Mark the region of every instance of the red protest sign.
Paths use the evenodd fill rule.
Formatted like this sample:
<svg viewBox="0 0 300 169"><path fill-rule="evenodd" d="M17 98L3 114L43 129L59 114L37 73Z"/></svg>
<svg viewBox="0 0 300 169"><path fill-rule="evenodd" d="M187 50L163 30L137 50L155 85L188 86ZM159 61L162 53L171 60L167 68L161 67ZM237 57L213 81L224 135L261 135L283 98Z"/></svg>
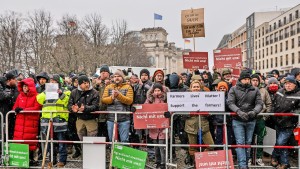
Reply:
<svg viewBox="0 0 300 169"><path fill-rule="evenodd" d="M208 52L189 52L189 55L183 55L183 64L184 68L189 69L206 69L208 66Z"/></svg>
<svg viewBox="0 0 300 169"><path fill-rule="evenodd" d="M231 49L226 49L214 50L214 66L217 68L224 68L241 67L242 65L242 57L241 48L229 48Z"/></svg>
<svg viewBox="0 0 300 169"><path fill-rule="evenodd" d="M133 115L134 124L134 128L137 129L142 129L161 128L168 128L169 126L169 119L164 117L164 112L168 111L168 106L166 103L163 103L159 104L151 104L135 105L136 111Z"/></svg>
<svg viewBox="0 0 300 169"><path fill-rule="evenodd" d="M195 161L196 169L225 169L227 168L227 164L229 161L229 168L234 169L234 165L233 161L232 154L231 150L228 150L228 161L226 161L226 152L225 150L221 150L219 151L215 151L201 152L195 153Z"/></svg>
<svg viewBox="0 0 300 169"><path fill-rule="evenodd" d="M237 80L238 81L240 74L240 69L234 68L232 70L232 80L233 78L232 83L233 86L236 85Z"/></svg>

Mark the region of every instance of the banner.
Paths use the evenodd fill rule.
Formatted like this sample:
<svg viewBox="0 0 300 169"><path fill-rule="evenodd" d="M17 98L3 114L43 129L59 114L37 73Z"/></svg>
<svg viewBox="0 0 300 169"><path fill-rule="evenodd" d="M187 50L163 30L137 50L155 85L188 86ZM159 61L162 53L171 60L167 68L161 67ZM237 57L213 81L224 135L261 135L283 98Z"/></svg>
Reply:
<svg viewBox="0 0 300 169"><path fill-rule="evenodd" d="M9 147L8 151L9 157L9 166L14 166L22 168L29 168L29 145L27 144L21 144L13 143L9 143ZM6 151L6 148L3 149Z"/></svg>
<svg viewBox="0 0 300 169"><path fill-rule="evenodd" d="M205 37L204 18L204 8L201 8L197 9L181 10L181 22L182 34L183 38L203 37Z"/></svg>
<svg viewBox="0 0 300 169"><path fill-rule="evenodd" d="M215 68L232 68L241 67L242 65L242 57L241 48L230 48L232 49L228 49L214 50L214 64Z"/></svg>
<svg viewBox="0 0 300 169"><path fill-rule="evenodd" d="M225 111L225 96L224 92L168 92L167 94L168 106L168 110L171 112L175 112L182 111L186 112L197 111Z"/></svg>
<svg viewBox="0 0 300 169"><path fill-rule="evenodd" d="M232 154L231 150L228 150L228 155L229 153L228 160L227 162L226 160L226 151L224 150L219 150L221 151L217 151L199 152L195 153L195 163L196 169L226 169L227 167L227 163L228 163L230 169L234 169L234 165L233 161Z"/></svg>
<svg viewBox="0 0 300 169"><path fill-rule="evenodd" d="M208 68L208 52L189 52L189 55L183 55L183 65L185 69L204 69Z"/></svg>
<svg viewBox="0 0 300 169"><path fill-rule="evenodd" d="M169 126L169 119L164 117L164 112L167 112L168 110L168 106L166 103L162 103L160 104L151 104L135 105L136 111L133 115L134 124L134 128L137 129L142 129L161 128L168 128Z"/></svg>
<svg viewBox="0 0 300 169"><path fill-rule="evenodd" d="M115 167L122 169L144 169L147 157L147 152L142 151L132 148L121 145L115 144L114 147L112 161L112 166Z"/></svg>

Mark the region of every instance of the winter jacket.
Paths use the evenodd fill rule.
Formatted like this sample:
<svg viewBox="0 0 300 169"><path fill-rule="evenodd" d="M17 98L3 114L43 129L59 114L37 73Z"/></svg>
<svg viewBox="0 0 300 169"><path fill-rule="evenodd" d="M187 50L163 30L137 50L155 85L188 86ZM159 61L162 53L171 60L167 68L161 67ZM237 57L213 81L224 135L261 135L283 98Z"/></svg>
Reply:
<svg viewBox="0 0 300 169"><path fill-rule="evenodd" d="M167 94L164 92L161 93L163 94L159 96L155 96L152 90L152 95L147 95L147 101L146 99L145 104L153 104L166 103L167 101ZM166 132L165 134L166 130L164 129L149 129L149 136L150 138L155 140L158 139L166 139Z"/></svg>
<svg viewBox="0 0 300 169"><path fill-rule="evenodd" d="M90 86L89 90L83 92L79 85L78 88L72 91L71 94L68 105L68 109L71 113L75 113L78 118L84 120L88 120L95 119L99 116L96 114L90 114L93 112L99 110L99 92L95 90L90 82ZM76 104L78 105L83 104L84 106L84 111L81 113L77 113L72 111L72 106Z"/></svg>
<svg viewBox="0 0 300 169"><path fill-rule="evenodd" d="M234 112L236 112L240 110L246 113L250 111L254 111L256 114L260 113L263 107L263 104L260 92L258 88L250 85L245 85L238 81L236 86L233 86L230 90L228 96L227 103L230 109ZM243 120L238 116L233 116L233 119L246 122ZM257 117L251 118L249 117L248 121L252 121Z"/></svg>
<svg viewBox="0 0 300 169"><path fill-rule="evenodd" d="M118 84L111 84L109 85L105 88L102 100L102 103L107 105L107 111L130 111L130 106L133 102L133 90L131 86L125 83L117 85ZM130 115L128 114L118 114L117 116L117 120L118 122L129 121L130 119ZM120 92L118 96L114 99L112 99L112 92L113 90L117 90ZM114 113L110 113L109 115L108 113L108 121L113 121L115 120L115 116Z"/></svg>
<svg viewBox="0 0 300 169"><path fill-rule="evenodd" d="M265 88L261 87L260 86L260 90L259 88L261 95L263 104L263 108L260 113L271 113L272 109L272 101L270 96L268 92ZM263 116L259 116L256 118L260 119L264 117ZM267 115L265 118L268 117Z"/></svg>
<svg viewBox="0 0 300 169"><path fill-rule="evenodd" d="M295 90L288 92L284 90L286 89L279 89L275 96L275 102L273 105L274 109L274 113L300 113L300 91L297 87ZM272 116L272 117L275 122L276 126L280 127L281 128L291 128L295 127L298 121L298 118L290 116Z"/></svg>
<svg viewBox="0 0 300 169"><path fill-rule="evenodd" d="M6 119L6 116L7 112L11 111L19 93L16 86L10 86L6 85L6 79L4 76L2 79L1 77L0 90L0 112L3 113L3 119Z"/></svg>
<svg viewBox="0 0 300 169"><path fill-rule="evenodd" d="M152 84L153 83L149 80L145 82L143 82L143 84L138 86L137 90L135 91L134 98L134 104L141 104L145 103L145 102L147 98L147 93L150 88L151 88Z"/></svg>
<svg viewBox="0 0 300 169"><path fill-rule="evenodd" d="M38 132L39 120L40 114L38 113L27 112L25 113L20 113L16 115L16 119L13 139L16 140L37 140ZM13 111L17 108L21 108L25 111L35 110L35 111L41 109L41 105L37 102L36 97L38 93L37 92L35 87L34 80L30 78L27 78L18 83L18 90L20 94L19 94L15 103L13 107ZM37 149L37 143L26 143L29 144L29 150L32 151ZM30 91L26 94L24 93L22 88L25 83L28 87Z"/></svg>

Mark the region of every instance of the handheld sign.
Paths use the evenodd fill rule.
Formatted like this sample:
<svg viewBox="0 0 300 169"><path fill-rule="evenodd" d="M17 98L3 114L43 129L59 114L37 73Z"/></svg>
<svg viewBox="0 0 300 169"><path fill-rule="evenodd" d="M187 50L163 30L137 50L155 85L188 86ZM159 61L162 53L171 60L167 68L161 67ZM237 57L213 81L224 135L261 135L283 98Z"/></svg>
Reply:
<svg viewBox="0 0 300 169"><path fill-rule="evenodd" d="M45 88L46 100L57 99L59 98L59 96L57 92L59 88L59 87L57 83L46 83Z"/></svg>
<svg viewBox="0 0 300 169"><path fill-rule="evenodd" d="M198 9L182 10L181 13L181 22L182 34L183 38L203 37L205 37L204 20L204 8L200 8Z"/></svg>
<svg viewBox="0 0 300 169"><path fill-rule="evenodd" d="M16 166L22 168L29 168L29 145L27 144L21 144L13 143L9 143L8 153L9 155L9 166Z"/></svg>
<svg viewBox="0 0 300 169"><path fill-rule="evenodd" d="M241 67L242 65L242 55L241 48L234 48L230 49L222 49L214 50L214 64L215 68L224 68Z"/></svg>
<svg viewBox="0 0 300 169"><path fill-rule="evenodd" d="M234 169L234 165L233 161L232 154L231 150L228 150L228 155L229 153L228 160L227 162L226 160L226 152L225 150L221 150L219 151L215 151L201 152L195 153L195 163L196 169L227 169L227 163L228 163L230 169Z"/></svg>
<svg viewBox="0 0 300 169"><path fill-rule="evenodd" d="M123 169L144 169L147 157L147 152L142 151L132 148L121 145L115 144L114 147L113 153L112 166L115 167Z"/></svg>
<svg viewBox="0 0 300 169"><path fill-rule="evenodd" d="M163 103L159 104L151 104L135 105L136 111L133 115L134 124L134 128L137 129L142 129L161 128L165 128L169 127L169 119L164 117L164 112L168 111L168 106L166 103Z"/></svg>
<svg viewBox="0 0 300 169"><path fill-rule="evenodd" d="M185 111L225 111L225 96L224 92L168 92L167 95L168 105L168 109L170 112Z"/></svg>
<svg viewBox="0 0 300 169"><path fill-rule="evenodd" d="M184 68L189 69L206 69L208 66L208 52L189 52L189 55L183 55L183 64Z"/></svg>

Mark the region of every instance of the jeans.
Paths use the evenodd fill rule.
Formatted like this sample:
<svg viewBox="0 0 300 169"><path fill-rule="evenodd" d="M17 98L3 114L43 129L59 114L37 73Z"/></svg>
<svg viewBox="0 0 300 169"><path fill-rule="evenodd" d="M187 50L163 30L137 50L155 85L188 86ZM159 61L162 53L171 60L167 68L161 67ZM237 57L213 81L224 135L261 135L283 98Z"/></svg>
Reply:
<svg viewBox="0 0 300 169"><path fill-rule="evenodd" d="M53 153L54 164L56 161L57 154L59 153L59 162L61 162L66 163L67 157L67 153L66 144L62 143L55 143L53 149L54 150ZM53 132L54 140L66 140L66 132ZM51 146L49 142L47 151L50 152L51 150ZM44 140L46 137L46 133L43 133ZM57 151L58 148L58 152Z"/></svg>
<svg viewBox="0 0 300 169"><path fill-rule="evenodd" d="M276 146L282 146L287 145L289 138L293 136L293 128L281 128L275 127L276 131ZM288 154L288 149L274 149L272 153L272 158L276 159L277 161L278 159L281 164L289 165Z"/></svg>
<svg viewBox="0 0 300 169"><path fill-rule="evenodd" d="M165 165L166 163L166 148L164 147L155 147L155 156L156 160L155 160L157 164L160 164ZM162 139L157 139L159 140L154 140L154 143L157 144L165 144L166 142L166 141Z"/></svg>
<svg viewBox="0 0 300 169"><path fill-rule="evenodd" d="M125 121L121 122L117 122L118 133L119 133L121 143L122 142L129 142L129 133L130 125L130 121ZM110 143L112 140L113 133L114 127L114 122L110 121L107 121L107 127L109 139Z"/></svg>
<svg viewBox="0 0 300 169"><path fill-rule="evenodd" d="M238 145L251 145L253 135L255 127L256 121L257 120L255 120L248 122L243 122L235 120L233 120L232 125L234 132L237 146ZM238 162L238 166L241 168L246 168L247 166L247 162L250 157L250 148L236 148L237 158Z"/></svg>
<svg viewBox="0 0 300 169"><path fill-rule="evenodd" d="M219 125L215 126L215 144L218 145L223 145L223 143L225 136L223 132L223 127L222 125ZM228 126L227 129L227 143L228 145L232 145L233 141L233 137L232 126ZM224 149L222 148L215 148L218 149Z"/></svg>

